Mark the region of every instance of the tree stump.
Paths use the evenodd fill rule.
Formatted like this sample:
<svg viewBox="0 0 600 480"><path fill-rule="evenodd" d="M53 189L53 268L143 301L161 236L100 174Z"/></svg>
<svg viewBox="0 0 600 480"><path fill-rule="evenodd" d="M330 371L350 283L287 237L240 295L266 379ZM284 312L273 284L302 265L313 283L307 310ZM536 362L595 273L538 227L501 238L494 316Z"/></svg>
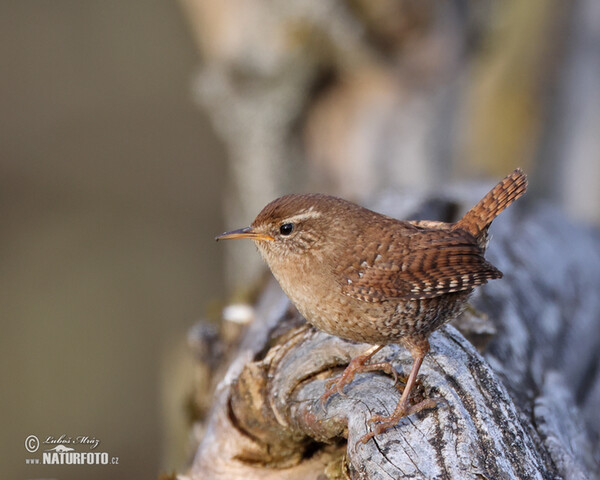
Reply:
<svg viewBox="0 0 600 480"><path fill-rule="evenodd" d="M217 387L203 438L188 476L200 479L388 479L392 478L437 479L585 479L599 476L597 439L600 431L600 371L598 367L600 347L600 240L597 232L572 224L551 207L537 206L524 213L516 205L494 223L487 258L504 272L504 278L481 287L471 297L472 308L455 322L458 329L450 324L431 335L431 349L420 371L417 396L440 399L438 407L403 419L398 425L364 444L358 441L372 427L367 421L373 414L388 415L396 407L401 391L389 376L379 373L359 374L341 395L334 395L322 406L320 400L326 380L341 372L350 359L370 346L345 341L318 331L306 324L273 280L265 287L254 308L254 319L243 335L225 375ZM452 222L478 198L479 191L458 190L451 196L437 198L386 196L373 208L399 218L427 218ZM391 361L399 372L407 374L411 364L409 353L399 346L389 345L377 353L375 361ZM467 338L480 347L480 353Z"/></svg>

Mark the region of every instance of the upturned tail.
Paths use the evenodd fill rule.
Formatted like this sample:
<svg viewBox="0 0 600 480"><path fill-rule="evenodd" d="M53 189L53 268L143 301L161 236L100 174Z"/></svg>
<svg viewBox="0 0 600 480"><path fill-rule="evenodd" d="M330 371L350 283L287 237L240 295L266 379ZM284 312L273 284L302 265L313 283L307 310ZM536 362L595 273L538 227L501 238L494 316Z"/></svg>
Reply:
<svg viewBox="0 0 600 480"><path fill-rule="evenodd" d="M459 228L467 231L473 235L484 249L487 242L487 230L492 222L502 211L525 193L527 188L527 177L521 169L519 167L502 180L481 200L471 209L466 213L464 217L455 224L454 228Z"/></svg>

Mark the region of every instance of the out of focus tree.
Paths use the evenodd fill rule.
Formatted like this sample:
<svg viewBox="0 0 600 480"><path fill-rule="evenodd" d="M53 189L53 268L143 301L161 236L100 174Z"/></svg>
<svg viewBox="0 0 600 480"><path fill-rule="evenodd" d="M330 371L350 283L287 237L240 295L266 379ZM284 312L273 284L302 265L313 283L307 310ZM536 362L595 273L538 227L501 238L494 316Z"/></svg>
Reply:
<svg viewBox="0 0 600 480"><path fill-rule="evenodd" d="M600 64L600 4L594 0L579 0L567 3L556 0L507 1L321 0L291 0L277 3L264 0L181 0L203 57L195 88L198 100L207 108L229 150L231 182L225 196L228 221L231 227L245 226L268 201L285 192L320 190L363 202L383 188L416 187L435 189L441 184L486 176L501 177L519 165L530 173L534 192L559 202L574 216L600 222ZM251 246L229 245L229 280L231 285L242 286L258 272L256 256L248 255Z"/></svg>

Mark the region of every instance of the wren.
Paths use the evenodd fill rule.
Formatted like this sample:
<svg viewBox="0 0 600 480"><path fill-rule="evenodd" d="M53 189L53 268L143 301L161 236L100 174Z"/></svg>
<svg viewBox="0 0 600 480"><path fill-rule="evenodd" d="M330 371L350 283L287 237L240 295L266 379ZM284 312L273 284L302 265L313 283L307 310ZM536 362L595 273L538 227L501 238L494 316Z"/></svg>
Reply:
<svg viewBox="0 0 600 480"><path fill-rule="evenodd" d="M375 212L339 198L321 194L287 195L272 201L259 213L251 226L219 235L216 239L252 238L284 291L307 321L320 330L351 341L368 343L374 346L352 360L340 377L329 381L321 399L323 403L334 393L339 393L360 372L382 370L396 377L396 371L389 362L367 363L370 358L385 345L394 343L402 345L410 351L414 361L400 400L391 416L373 416L369 422L380 422L373 431L362 438L363 443L393 426L403 417L437 405L434 399L427 399L412 405L409 400L420 367L429 348L428 338L431 333L460 314L464 310L468 297L475 287L485 284L488 280L502 278L502 273L483 258L488 242L488 228L496 216L527 191L527 177L520 168L501 181L456 223L425 221L401 221Z"/></svg>

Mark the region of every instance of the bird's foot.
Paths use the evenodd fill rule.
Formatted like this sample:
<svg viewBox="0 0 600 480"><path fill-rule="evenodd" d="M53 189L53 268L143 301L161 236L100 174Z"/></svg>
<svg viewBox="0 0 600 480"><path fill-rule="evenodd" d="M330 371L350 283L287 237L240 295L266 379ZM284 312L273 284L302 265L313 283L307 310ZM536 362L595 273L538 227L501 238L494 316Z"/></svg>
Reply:
<svg viewBox="0 0 600 480"><path fill-rule="evenodd" d="M355 374L373 371L383 371L394 378L394 384L398 379L398 373L391 363L387 362L380 362L369 364L365 364L378 349L356 357L354 357L341 375L328 381L325 385L326 391L321 397L321 404L324 405L330 396L337 393L341 395L346 395L342 392L344 387L353 381Z"/></svg>
<svg viewBox="0 0 600 480"><path fill-rule="evenodd" d="M382 422L372 428L374 430L364 435L359 441L364 444L374 437L397 425L402 418L406 417L419 412L423 410L435 408L438 404L438 400L434 399L426 399L414 405L408 405L408 402L400 402L391 416L385 416L375 415L368 420L369 423Z"/></svg>

